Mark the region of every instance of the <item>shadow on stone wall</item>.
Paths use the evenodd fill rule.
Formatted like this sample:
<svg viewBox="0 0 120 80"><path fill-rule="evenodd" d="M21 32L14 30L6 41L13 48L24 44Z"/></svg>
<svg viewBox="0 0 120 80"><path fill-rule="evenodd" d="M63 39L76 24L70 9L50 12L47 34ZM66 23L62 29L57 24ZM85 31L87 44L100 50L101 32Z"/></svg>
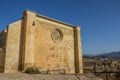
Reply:
<svg viewBox="0 0 120 80"><path fill-rule="evenodd" d="M3 49L1 47L0 49L0 73L3 73L4 71L5 58L5 53Z"/></svg>

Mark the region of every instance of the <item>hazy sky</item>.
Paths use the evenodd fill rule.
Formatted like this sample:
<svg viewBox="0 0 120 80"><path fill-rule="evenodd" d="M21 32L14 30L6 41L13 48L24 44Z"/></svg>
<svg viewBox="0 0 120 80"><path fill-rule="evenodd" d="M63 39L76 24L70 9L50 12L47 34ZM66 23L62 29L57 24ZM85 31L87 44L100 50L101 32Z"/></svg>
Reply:
<svg viewBox="0 0 120 80"><path fill-rule="evenodd" d="M1 0L0 5L0 31L4 29L5 29L8 24L20 19L22 16L24 10L29 9L43 15L60 20L74 25L78 25L81 26L82 45L83 49L83 54L97 54L109 52L114 51L120 51L120 0Z"/></svg>

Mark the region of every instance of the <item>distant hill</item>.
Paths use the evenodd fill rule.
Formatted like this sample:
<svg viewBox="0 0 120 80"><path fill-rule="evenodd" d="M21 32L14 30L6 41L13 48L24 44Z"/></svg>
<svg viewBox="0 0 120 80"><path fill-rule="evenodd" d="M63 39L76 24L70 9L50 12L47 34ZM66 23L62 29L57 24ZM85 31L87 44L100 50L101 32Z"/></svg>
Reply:
<svg viewBox="0 0 120 80"><path fill-rule="evenodd" d="M116 52L112 52L101 54L93 57L98 57L111 58L120 58L120 51Z"/></svg>
<svg viewBox="0 0 120 80"><path fill-rule="evenodd" d="M110 58L120 58L120 51L116 51L118 52L112 52L100 54L95 56L93 55L83 55L84 58L90 58L97 57Z"/></svg>
<svg viewBox="0 0 120 80"><path fill-rule="evenodd" d="M83 54L83 58L91 58L95 56L93 55L87 54Z"/></svg>

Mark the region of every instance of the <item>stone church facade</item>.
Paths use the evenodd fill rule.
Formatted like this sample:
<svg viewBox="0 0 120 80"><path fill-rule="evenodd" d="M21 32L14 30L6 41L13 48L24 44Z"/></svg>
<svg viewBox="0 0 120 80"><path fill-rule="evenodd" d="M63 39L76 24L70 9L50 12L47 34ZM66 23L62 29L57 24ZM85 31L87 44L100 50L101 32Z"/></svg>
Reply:
<svg viewBox="0 0 120 80"><path fill-rule="evenodd" d="M31 67L36 67L43 71L48 70L64 70L66 74L83 73L82 60L82 51L81 42L80 31L80 27L71 25L54 19L46 17L47 16L40 15L34 12L27 10L26 10L23 15L23 18L13 23L8 25L7 29L1 32L0 35L0 48L4 52L0 53L0 72L9 73L17 72L20 71L24 71L26 68Z"/></svg>

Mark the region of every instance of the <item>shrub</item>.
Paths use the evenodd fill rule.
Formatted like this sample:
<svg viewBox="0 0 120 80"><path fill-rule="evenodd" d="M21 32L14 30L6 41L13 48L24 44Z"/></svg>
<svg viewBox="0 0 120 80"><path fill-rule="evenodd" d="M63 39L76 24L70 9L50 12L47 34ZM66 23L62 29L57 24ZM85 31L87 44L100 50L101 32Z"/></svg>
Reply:
<svg viewBox="0 0 120 80"><path fill-rule="evenodd" d="M25 73L34 74L39 74L40 72L38 68L34 67L28 67L25 71Z"/></svg>

